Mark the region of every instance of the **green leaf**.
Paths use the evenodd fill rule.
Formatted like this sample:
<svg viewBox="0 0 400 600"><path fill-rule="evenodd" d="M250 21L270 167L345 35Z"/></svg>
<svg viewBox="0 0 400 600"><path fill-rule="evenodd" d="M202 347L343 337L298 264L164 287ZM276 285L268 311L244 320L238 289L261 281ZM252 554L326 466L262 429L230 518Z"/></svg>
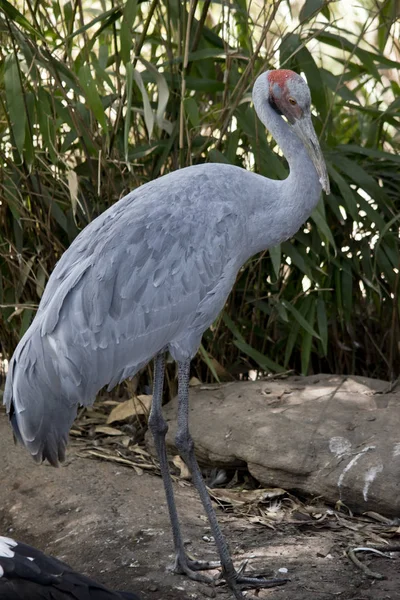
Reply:
<svg viewBox="0 0 400 600"><path fill-rule="evenodd" d="M156 114L156 120L157 124L161 129L165 129L171 135L173 126L172 123L166 122L164 119L164 114L167 108L169 97L169 90L168 85L164 76L153 64L141 57L140 56L140 61L144 64L149 71L154 74L156 80L158 92L158 102Z"/></svg>
<svg viewBox="0 0 400 600"><path fill-rule="evenodd" d="M383 241L387 238L387 234L395 223L400 219L400 213L396 214L393 218L388 221L380 232L380 236L375 246L375 254ZM399 256L395 255L394 260L392 259L393 268L394 267L398 268L398 257Z"/></svg>
<svg viewBox="0 0 400 600"><path fill-rule="evenodd" d="M39 88L38 93L37 111L38 117L38 121L41 135L43 139L43 149L48 152L53 164L57 164L56 143L56 133L54 125L54 116L50 104L48 94L43 88Z"/></svg>
<svg viewBox="0 0 400 600"><path fill-rule="evenodd" d="M386 0L381 3L378 14L379 20L379 25L377 33L378 35L378 45L381 52L383 52L385 48L390 35L392 24L398 19L400 11L400 6L397 0Z"/></svg>
<svg viewBox="0 0 400 600"><path fill-rule="evenodd" d="M43 196L43 201L48 209L49 209L53 217L58 224L64 232L68 233L68 224L67 219L64 213L54 198L50 198L46 192Z"/></svg>
<svg viewBox="0 0 400 600"><path fill-rule="evenodd" d="M229 162L227 158L223 153L218 150L214 148L212 148L208 153L208 157L210 162L216 163L220 163L229 164Z"/></svg>
<svg viewBox="0 0 400 600"><path fill-rule="evenodd" d="M310 332L304 332L301 347L301 373L306 376L308 372L312 346L313 336ZM309 323L313 324L315 319L315 298L308 296L304 301L309 301L310 305L308 310L307 317Z"/></svg>
<svg viewBox="0 0 400 600"><path fill-rule="evenodd" d="M237 129L230 133L227 141L226 156L229 163L234 165L236 162L236 158L239 141L242 134L241 129Z"/></svg>
<svg viewBox="0 0 400 600"><path fill-rule="evenodd" d="M342 175L329 163L327 163L329 175L334 181L338 186L341 193L342 197L345 202L343 203L347 211L356 222L359 218L358 209L354 193L353 191Z"/></svg>
<svg viewBox="0 0 400 600"><path fill-rule="evenodd" d="M284 364L285 368L287 368L295 345L299 334L300 329L300 325L296 321L290 329L285 349L285 353Z"/></svg>
<svg viewBox="0 0 400 600"><path fill-rule="evenodd" d="M28 92L25 96L26 107L27 111L26 127L24 145L24 158L25 162L30 170L33 164L35 155L35 150L33 142L33 137L31 134L31 127L35 120L35 97L33 92Z"/></svg>
<svg viewBox="0 0 400 600"><path fill-rule="evenodd" d="M108 27L112 26L114 22L121 17L122 12L119 6L116 6L109 10L102 13L81 27L73 30L73 32L63 39L62 43L55 47L55 51L62 47L63 47L74 39L90 29L99 22L102 22L102 26L88 39L85 39L89 46L86 50L90 49L102 31Z"/></svg>
<svg viewBox="0 0 400 600"><path fill-rule="evenodd" d="M334 250L336 251L336 246L334 238L326 220L324 206L322 198L313 212L311 216L317 227L321 233L325 238L324 242L328 241Z"/></svg>
<svg viewBox="0 0 400 600"><path fill-rule="evenodd" d="M363 189L373 198L389 205L391 204L390 198L386 193L384 189L380 187L378 183L364 168L354 161L351 160L342 155L335 155L334 162L350 180Z"/></svg>
<svg viewBox="0 0 400 600"><path fill-rule="evenodd" d="M33 309L24 309L23 311L21 325L19 332L20 339L21 338L22 338L25 333L30 325L33 317L34 313Z"/></svg>
<svg viewBox="0 0 400 600"><path fill-rule="evenodd" d="M22 161L23 155L23 151L26 129L26 115L23 95L23 91L21 86L19 69L16 56L11 54L5 58L5 64L4 79L7 105L11 127L16 147Z"/></svg>
<svg viewBox="0 0 400 600"><path fill-rule="evenodd" d="M36 258L35 256L30 256L29 260L24 261L21 265L19 272L19 279L17 283L16 290L16 298L19 299L25 286L32 269L34 263Z"/></svg>
<svg viewBox="0 0 400 600"><path fill-rule="evenodd" d="M208 93L223 92L224 88L224 84L218 80L194 76L190 75L185 77L186 87L187 90L194 90ZM177 77L176 75L169 72L163 72L164 76L171 89L181 90L181 76ZM151 78L143 72L142 75L144 81L151 80Z"/></svg>
<svg viewBox="0 0 400 600"><path fill-rule="evenodd" d="M299 68L304 71L311 92L312 102L315 106L319 114L322 121L326 119L328 111L327 108L327 103L325 89L321 73L311 53L305 45L299 51L296 58L297 58L299 64Z"/></svg>
<svg viewBox="0 0 400 600"><path fill-rule="evenodd" d="M21 13L12 5L6 0L0 0L0 8L12 21L17 23L24 29L28 31L34 35L34 36L44 40L44 38L39 31L37 31Z"/></svg>
<svg viewBox="0 0 400 600"><path fill-rule="evenodd" d="M314 337L320 340L320 337L311 325L307 321L297 309L290 303L286 300L284 298L281 302L284 307L285 307L287 311L291 313L297 322L303 329L309 333Z"/></svg>
<svg viewBox="0 0 400 600"><path fill-rule="evenodd" d="M148 138L151 139L154 127L154 116L146 89L144 85L141 73L135 69L133 69L133 77L140 91L142 96L144 115L145 124L147 129L148 134Z"/></svg>
<svg viewBox="0 0 400 600"><path fill-rule="evenodd" d="M326 69L322 68L320 70L321 77L324 85L329 87L333 91L335 95L339 95L344 101L359 104L360 102L357 96L353 91L349 89L346 84L346 80L343 76L343 73L335 75Z"/></svg>
<svg viewBox="0 0 400 600"><path fill-rule="evenodd" d="M189 119L193 127L198 127L200 123L200 116L198 106L194 98L192 97L186 97L184 100L184 106L185 112Z"/></svg>
<svg viewBox="0 0 400 600"><path fill-rule="evenodd" d="M319 333L324 354L326 357L328 350L328 325L326 311L325 303L323 298L319 297L317 303L317 315L318 329Z"/></svg>
<svg viewBox="0 0 400 600"><path fill-rule="evenodd" d="M127 97L126 110L124 124L124 150L125 160L128 165L128 168L130 168L129 152L129 137L131 122L132 93L133 91L133 66L131 63L127 63L126 68L126 99Z"/></svg>
<svg viewBox="0 0 400 600"><path fill-rule="evenodd" d="M335 269L334 275L335 283L334 287L337 312L338 312L341 318L342 318L343 314L342 291L341 283L341 269L339 269L341 268Z"/></svg>
<svg viewBox="0 0 400 600"><path fill-rule="evenodd" d="M305 0L300 12L299 17L300 22L306 21L312 17L317 15L325 5L325 0Z"/></svg>
<svg viewBox="0 0 400 600"><path fill-rule="evenodd" d="M350 271L347 266L342 269L342 284L341 288L342 292L342 299L344 315L346 322L350 322L352 318L353 300L353 279L351 271Z"/></svg>
<svg viewBox="0 0 400 600"><path fill-rule="evenodd" d="M278 279L279 279L280 274L280 270L282 257L281 244L277 245L269 248L269 252L274 271L277 280Z"/></svg>
<svg viewBox="0 0 400 600"><path fill-rule="evenodd" d="M285 255L290 257L292 263L296 266L305 274L312 280L312 271L309 265L306 260L297 248L290 242L286 241L281 244L282 250Z"/></svg>
<svg viewBox="0 0 400 600"><path fill-rule="evenodd" d="M228 328L233 334L236 338L238 340L244 344L246 343L244 338L235 324L226 311L222 312L222 317L223 321Z"/></svg>
<svg viewBox="0 0 400 600"><path fill-rule="evenodd" d="M17 248L19 252L22 247L22 231L21 216L20 211L23 204L22 201L21 193L13 179L5 173L5 179L1 188L4 193L5 198L8 206L11 212L13 217L13 221L19 231L19 237L21 242L21 246Z"/></svg>
<svg viewBox="0 0 400 600"><path fill-rule="evenodd" d="M329 23L331 20L331 12L330 14L329 4L326 4L321 10L322 15L326 18Z"/></svg>
<svg viewBox="0 0 400 600"><path fill-rule="evenodd" d="M130 53L132 45L133 40L132 27L136 16L137 10L137 0L125 0L125 4L123 14L120 33L121 50L121 54L122 62L126 65L130 60Z"/></svg>
<svg viewBox="0 0 400 600"><path fill-rule="evenodd" d="M315 31L315 38L328 45L330 45L343 51L344 50L355 54L365 66L367 71L369 71L375 78L379 80L380 76L375 65L376 62L390 68L399 68L399 63L386 57L385 55L367 51L360 48L349 39L353 32L348 32L343 29L342 32L346 35L340 35L324 30Z"/></svg>
<svg viewBox="0 0 400 600"><path fill-rule="evenodd" d="M400 164L400 156L395 154L378 149L374 149L362 147L355 144L340 144L335 148L340 152L350 154L354 154L361 155L377 159L381 161L386 159Z"/></svg>
<svg viewBox="0 0 400 600"><path fill-rule="evenodd" d="M128 156L127 161L131 162L135 160L145 158L158 153L165 147L165 145L162 140L157 142L149 143L134 147L134 149L130 149ZM126 142L128 142L128 138L126 138ZM128 145L126 148L128 149Z"/></svg>
<svg viewBox="0 0 400 600"><path fill-rule="evenodd" d="M251 28L250 29L249 13L246 0L236 0L235 5L237 9L233 12L236 22L237 30L238 34L238 38L239 46L248 50L250 54L253 54L253 42Z"/></svg>
<svg viewBox="0 0 400 600"><path fill-rule="evenodd" d="M284 372L285 369L280 365L271 360L267 357L261 353L245 342L239 340L235 340L234 343L242 352L251 358L260 366L262 370L275 373Z"/></svg>
<svg viewBox="0 0 400 600"><path fill-rule="evenodd" d="M101 100L97 90L97 86L91 74L90 66L86 64L80 68L78 76L86 99L89 107L98 121L106 134L108 131L107 120Z"/></svg>
<svg viewBox="0 0 400 600"><path fill-rule="evenodd" d="M220 380L216 371L213 363L208 353L204 347L201 343L199 349L202 357L204 361L210 370L215 380L220 384Z"/></svg>

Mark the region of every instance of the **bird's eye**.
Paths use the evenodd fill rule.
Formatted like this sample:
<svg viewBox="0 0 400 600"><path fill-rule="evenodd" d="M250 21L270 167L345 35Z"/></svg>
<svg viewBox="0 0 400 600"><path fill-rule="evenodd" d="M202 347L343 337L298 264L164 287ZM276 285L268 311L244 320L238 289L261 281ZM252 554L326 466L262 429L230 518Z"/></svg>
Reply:
<svg viewBox="0 0 400 600"><path fill-rule="evenodd" d="M289 103L293 106L295 106L297 103L295 99L291 97L288 98Z"/></svg>

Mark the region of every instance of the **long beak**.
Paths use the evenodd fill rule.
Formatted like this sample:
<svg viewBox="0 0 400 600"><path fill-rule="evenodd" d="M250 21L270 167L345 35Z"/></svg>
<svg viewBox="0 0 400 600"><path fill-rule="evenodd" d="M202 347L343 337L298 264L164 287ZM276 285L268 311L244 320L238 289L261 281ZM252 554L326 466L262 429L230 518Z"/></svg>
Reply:
<svg viewBox="0 0 400 600"><path fill-rule="evenodd" d="M327 195L330 193L330 188L329 179L325 162L312 122L311 117L308 115L296 120L291 126L294 131L304 144L317 172L321 186Z"/></svg>

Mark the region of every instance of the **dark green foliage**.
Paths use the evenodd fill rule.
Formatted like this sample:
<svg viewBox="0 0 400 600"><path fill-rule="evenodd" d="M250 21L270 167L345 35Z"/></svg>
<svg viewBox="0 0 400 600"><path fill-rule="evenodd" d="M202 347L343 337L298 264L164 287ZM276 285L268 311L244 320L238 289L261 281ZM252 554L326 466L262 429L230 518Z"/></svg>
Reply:
<svg viewBox="0 0 400 600"><path fill-rule="evenodd" d="M250 103L251 84L262 69L282 66L304 72L312 91L316 130L320 134L331 178L332 194L323 198L304 228L291 240L256 257L243 268L223 314L205 336L197 364L200 377L227 378L255 369L277 373L291 369L304 373L324 371L392 378L399 372L399 243L400 173L399 142L400 92L394 73L400 66L391 50L397 29L395 1L373 2L365 24L352 23L353 31L340 28L345 4L306 0L300 8L300 27L284 22L294 3L279 1L267 3L261 15L244 0L229 3L169 0L147 2L103 0L101 12L88 3L41 0L37 4L0 1L0 153L2 165L0 180L0 336L3 352L9 355L32 319L48 276L59 256L88 222L133 188L181 166L208 161L232 163L273 178L285 178L288 169L273 140L266 137ZM375 34L376 48L370 45Z"/></svg>

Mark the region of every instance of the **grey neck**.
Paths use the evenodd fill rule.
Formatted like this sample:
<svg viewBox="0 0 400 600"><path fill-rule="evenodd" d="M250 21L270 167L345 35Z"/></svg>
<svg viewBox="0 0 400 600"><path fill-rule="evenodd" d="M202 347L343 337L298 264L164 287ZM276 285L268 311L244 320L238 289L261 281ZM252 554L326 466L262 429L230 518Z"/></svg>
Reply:
<svg viewBox="0 0 400 600"><path fill-rule="evenodd" d="M252 240L251 247L251 253L257 252L277 244L291 237L299 228L309 216L319 201L321 191L321 187L316 170L302 142L291 130L289 126L270 104L267 73L263 73L256 81L253 90L253 99L256 111L260 119L276 140L289 164L290 173L287 179L283 181L276 181L261 177L256 191L257 199L252 207L252 213L249 219L249 235Z"/></svg>

